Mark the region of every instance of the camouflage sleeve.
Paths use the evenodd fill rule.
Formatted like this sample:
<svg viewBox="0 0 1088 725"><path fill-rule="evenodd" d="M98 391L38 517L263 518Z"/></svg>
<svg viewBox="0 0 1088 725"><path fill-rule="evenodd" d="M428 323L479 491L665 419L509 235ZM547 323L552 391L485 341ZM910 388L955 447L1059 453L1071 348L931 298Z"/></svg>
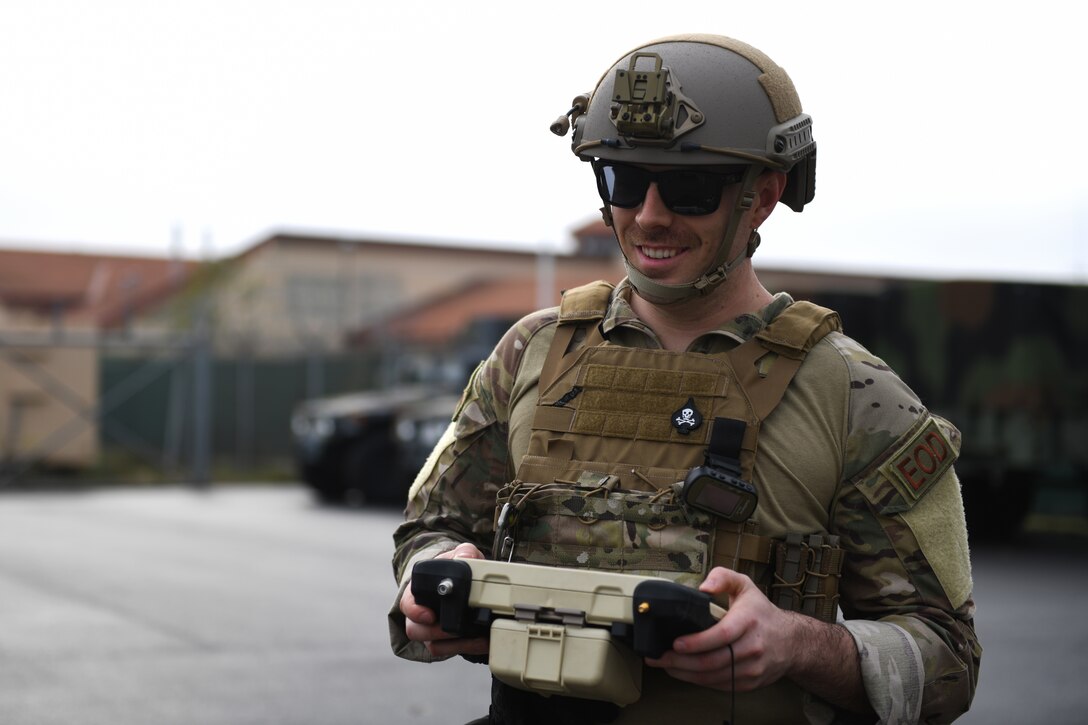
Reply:
<svg viewBox="0 0 1088 725"><path fill-rule="evenodd" d="M489 357L479 365L470 378L449 427L419 473L409 492L404 521L393 534L395 548L392 565L400 590L389 614L392 643L396 654L414 659L429 659L424 648L412 645L404 635L404 619L399 610L399 600L412 566L416 561L433 557L465 542L472 543L488 556L492 545L492 524L497 490L511 478L516 462L511 460L508 438L511 395L528 339L556 317L553 310L527 316L505 334Z"/></svg>
<svg viewBox="0 0 1088 725"><path fill-rule="evenodd" d="M866 693L882 722L949 723L969 708L977 681L981 649L973 627L974 608L967 535L959 484L953 465L959 449L959 433L950 423L928 413L914 394L887 366L848 338L836 341L848 364L851 388L844 477L851 485L844 486L835 504L832 527L840 535L846 554L840 590L845 623L857 643Z"/></svg>

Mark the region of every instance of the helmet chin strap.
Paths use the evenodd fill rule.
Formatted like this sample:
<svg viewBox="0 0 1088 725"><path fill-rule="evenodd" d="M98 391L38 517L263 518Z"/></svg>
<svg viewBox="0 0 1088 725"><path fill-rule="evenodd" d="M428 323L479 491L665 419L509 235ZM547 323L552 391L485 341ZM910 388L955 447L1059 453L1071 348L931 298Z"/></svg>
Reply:
<svg viewBox="0 0 1088 725"><path fill-rule="evenodd" d="M708 293L727 278L729 272L754 253L760 242L760 235L753 229L744 250L730 261L726 260L744 212L753 206L755 200L754 185L763 168L754 164L746 170L741 191L738 195L715 259L705 273L692 282L676 284L659 283L649 278L636 269L625 256L624 263L629 280L639 296L654 304L670 304L694 298Z"/></svg>
<svg viewBox="0 0 1088 725"><path fill-rule="evenodd" d="M665 284L654 281L642 274L625 258L624 263L628 278L637 293L646 300L655 304L669 304L694 298L708 293L727 278L729 272L746 259L751 257L760 243L760 236L757 230L752 230L749 240L744 250L728 263L717 266L693 282L678 284ZM727 245L723 242L722 247L726 249Z"/></svg>

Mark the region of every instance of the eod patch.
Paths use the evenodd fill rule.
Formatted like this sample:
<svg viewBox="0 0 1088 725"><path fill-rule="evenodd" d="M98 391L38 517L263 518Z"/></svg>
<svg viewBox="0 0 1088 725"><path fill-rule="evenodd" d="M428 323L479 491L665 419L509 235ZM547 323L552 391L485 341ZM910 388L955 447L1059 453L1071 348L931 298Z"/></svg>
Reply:
<svg viewBox="0 0 1088 725"><path fill-rule="evenodd" d="M924 425L891 457L880 467L881 471L895 486L908 501L917 501L952 465L957 457L957 453L933 417L929 417Z"/></svg>

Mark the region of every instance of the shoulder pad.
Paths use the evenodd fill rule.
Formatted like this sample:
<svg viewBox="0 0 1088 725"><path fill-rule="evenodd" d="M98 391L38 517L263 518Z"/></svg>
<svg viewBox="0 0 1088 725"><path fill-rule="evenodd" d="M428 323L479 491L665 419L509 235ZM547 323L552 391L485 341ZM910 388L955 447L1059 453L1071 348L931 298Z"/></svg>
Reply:
<svg viewBox="0 0 1088 725"><path fill-rule="evenodd" d="M563 292L560 308L559 319L560 324L598 319L602 319L606 315L614 287L611 283L599 280Z"/></svg>
<svg viewBox="0 0 1088 725"><path fill-rule="evenodd" d="M765 328L756 334L755 338L765 347L783 356L795 359L803 359L806 353L820 340L832 331L842 331L840 316L834 311L807 301L797 301L785 309Z"/></svg>

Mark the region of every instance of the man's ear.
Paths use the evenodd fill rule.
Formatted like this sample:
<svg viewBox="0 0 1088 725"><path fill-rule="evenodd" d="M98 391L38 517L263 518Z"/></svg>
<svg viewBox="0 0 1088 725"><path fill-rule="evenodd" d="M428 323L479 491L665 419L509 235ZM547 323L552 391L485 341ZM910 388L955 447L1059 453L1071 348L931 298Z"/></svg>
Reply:
<svg viewBox="0 0 1088 725"><path fill-rule="evenodd" d="M767 170L761 174L756 183L756 195L757 203L753 210L753 221L757 227L767 219L773 211L785 190L787 182L787 175L783 172Z"/></svg>

